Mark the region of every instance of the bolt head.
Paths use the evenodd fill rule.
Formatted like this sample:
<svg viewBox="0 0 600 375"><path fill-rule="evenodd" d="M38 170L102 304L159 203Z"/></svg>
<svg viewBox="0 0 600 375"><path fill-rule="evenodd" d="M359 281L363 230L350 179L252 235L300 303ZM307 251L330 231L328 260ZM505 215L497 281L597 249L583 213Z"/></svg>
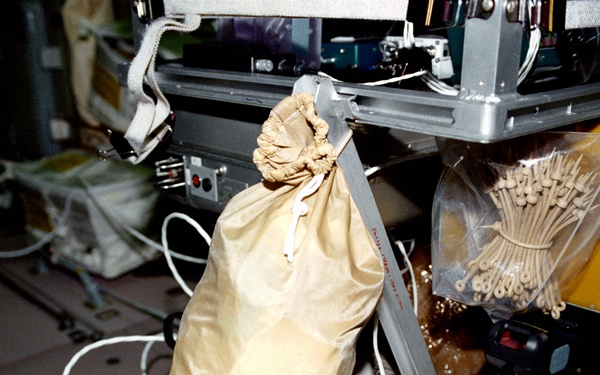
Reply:
<svg viewBox="0 0 600 375"><path fill-rule="evenodd" d="M487 12L491 11L494 7L494 1L492 0L483 0L482 5L481 5L483 10Z"/></svg>
<svg viewBox="0 0 600 375"><path fill-rule="evenodd" d="M515 1L508 1L506 6L506 10L508 13L512 13L516 10L517 6L517 2Z"/></svg>

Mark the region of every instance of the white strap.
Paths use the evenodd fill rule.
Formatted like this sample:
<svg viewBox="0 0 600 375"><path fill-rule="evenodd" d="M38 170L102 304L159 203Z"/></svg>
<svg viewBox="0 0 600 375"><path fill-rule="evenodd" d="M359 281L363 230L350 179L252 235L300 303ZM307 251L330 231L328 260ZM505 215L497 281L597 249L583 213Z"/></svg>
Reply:
<svg viewBox="0 0 600 375"><path fill-rule="evenodd" d="M288 262L292 263L294 256L295 233L300 216L305 216L308 212L308 206L302 200L306 197L314 193L321 185L324 179L325 174L319 174L314 176L311 180L297 195L292 206L292 221L288 235L288 236L284 245L284 253L287 257Z"/></svg>
<svg viewBox="0 0 600 375"><path fill-rule="evenodd" d="M408 8L409 0L304 0L300 1L294 0L256 0L252 1L248 0L164 0L164 8L167 15L173 16L185 14L201 14L207 16L241 16L274 17L326 18L361 19L384 20L405 20Z"/></svg>
<svg viewBox="0 0 600 375"><path fill-rule="evenodd" d="M191 32L199 27L201 19L200 15L186 15L183 22L164 17L154 20L146 30L138 53L132 62L127 77L128 87L138 101L135 115L126 133L125 137L137 155L129 158L132 163L138 163L144 160L170 130L169 126L162 124L168 116L170 111L170 105L160 90L156 81L154 73L155 69L155 60L161 36L166 31ZM143 90L144 77L148 78L147 82L156 97L156 103ZM163 129L157 129L162 125Z"/></svg>
<svg viewBox="0 0 600 375"><path fill-rule="evenodd" d="M571 0L566 2L565 17L565 30L573 29L597 27L600 26L600 3L596 0Z"/></svg>

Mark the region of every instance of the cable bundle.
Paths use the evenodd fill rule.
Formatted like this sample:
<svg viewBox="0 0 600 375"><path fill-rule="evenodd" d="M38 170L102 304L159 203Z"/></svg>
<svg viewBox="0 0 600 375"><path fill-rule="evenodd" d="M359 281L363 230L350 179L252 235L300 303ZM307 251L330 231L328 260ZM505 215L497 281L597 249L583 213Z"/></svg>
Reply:
<svg viewBox="0 0 600 375"><path fill-rule="evenodd" d="M581 220L587 212L595 190L592 186L597 173L581 173L580 162L582 157L575 161L554 152L548 158L521 162L518 166L509 168L496 179L493 187L487 192L498 210L501 220L490 227L498 234L484 246L478 257L468 263L466 276L454 284L457 291L461 293L465 291L469 282L474 294L473 298L476 302L509 304L521 310L531 303L557 319L566 306L561 299L557 279L552 275L555 265L551 252L554 240L559 233L568 226Z"/></svg>

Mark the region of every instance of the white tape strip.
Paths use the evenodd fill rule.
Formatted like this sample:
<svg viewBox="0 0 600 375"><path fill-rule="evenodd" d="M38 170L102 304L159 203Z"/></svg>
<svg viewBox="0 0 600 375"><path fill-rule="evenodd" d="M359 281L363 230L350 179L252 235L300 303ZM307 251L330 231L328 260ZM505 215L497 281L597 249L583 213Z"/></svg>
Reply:
<svg viewBox="0 0 600 375"><path fill-rule="evenodd" d="M205 16L241 16L274 17L326 18L362 19L383 20L405 20L407 11L409 0L281 0L274 1L254 0L164 0L165 11L167 15L198 14Z"/></svg>

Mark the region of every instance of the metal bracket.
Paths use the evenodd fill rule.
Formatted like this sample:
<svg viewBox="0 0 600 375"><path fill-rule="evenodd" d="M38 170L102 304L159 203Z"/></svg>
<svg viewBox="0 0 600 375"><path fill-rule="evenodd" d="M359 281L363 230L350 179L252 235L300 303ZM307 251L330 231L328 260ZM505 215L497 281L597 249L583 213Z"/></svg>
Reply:
<svg viewBox="0 0 600 375"><path fill-rule="evenodd" d="M136 15L140 23L144 24L148 24L153 20L163 15L164 15L164 5L162 0L132 0L133 15Z"/></svg>
<svg viewBox="0 0 600 375"><path fill-rule="evenodd" d="M506 15L508 22L525 22L526 18L526 10L527 0L508 0L505 7Z"/></svg>
<svg viewBox="0 0 600 375"><path fill-rule="evenodd" d="M499 10L504 9L506 16L508 22L525 22L526 0L473 0L468 3L466 16L469 18L478 18L486 20L490 18L493 12L497 9Z"/></svg>
<svg viewBox="0 0 600 375"><path fill-rule="evenodd" d="M466 16L469 18L473 18L488 19L491 15L496 5L495 2L497 0L473 0L468 2Z"/></svg>
<svg viewBox="0 0 600 375"><path fill-rule="evenodd" d="M354 201L381 254L385 272L384 291L378 307L378 312L381 323L402 375L419 374L426 375L436 373L403 281L402 276L366 177L354 142L350 140L337 162L344 172ZM315 105L318 115L330 125L328 138L331 144L338 145L349 131L345 120L352 117L351 103L348 98L337 94L332 82L329 78L314 76L304 76L296 82L293 92L308 92L314 95Z"/></svg>

